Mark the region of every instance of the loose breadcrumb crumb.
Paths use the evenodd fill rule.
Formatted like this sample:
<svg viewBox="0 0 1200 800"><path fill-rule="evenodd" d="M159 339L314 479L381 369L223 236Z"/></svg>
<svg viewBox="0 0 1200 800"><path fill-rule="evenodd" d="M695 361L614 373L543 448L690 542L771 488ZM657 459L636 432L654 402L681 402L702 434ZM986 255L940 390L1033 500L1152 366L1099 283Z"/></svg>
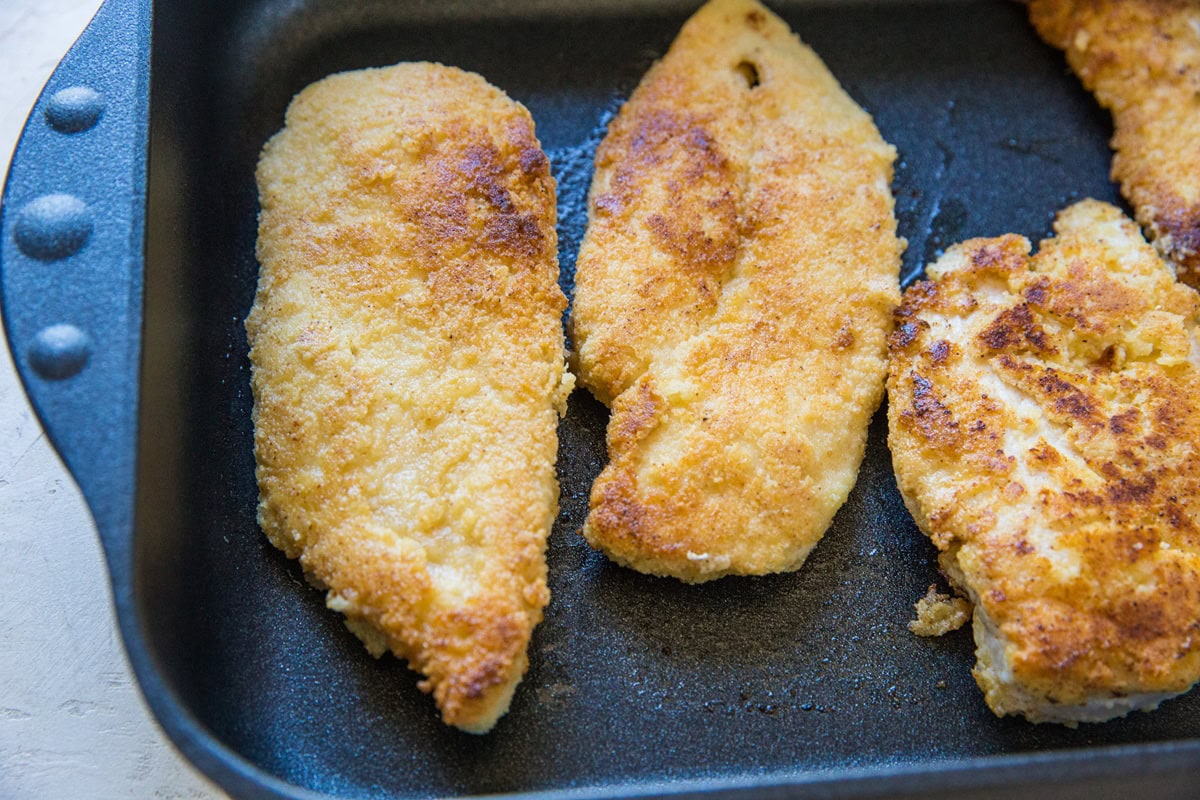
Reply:
<svg viewBox="0 0 1200 800"><path fill-rule="evenodd" d="M915 604L917 618L908 623L909 630L918 636L929 637L936 637L961 628L971 617L971 605L966 599L937 592L937 585L930 585L925 596Z"/></svg>

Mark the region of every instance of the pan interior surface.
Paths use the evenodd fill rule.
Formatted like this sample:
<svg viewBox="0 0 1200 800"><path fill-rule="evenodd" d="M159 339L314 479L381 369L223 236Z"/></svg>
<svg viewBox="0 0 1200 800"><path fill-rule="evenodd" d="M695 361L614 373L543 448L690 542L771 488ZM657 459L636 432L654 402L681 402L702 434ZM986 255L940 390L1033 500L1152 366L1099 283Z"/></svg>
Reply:
<svg viewBox="0 0 1200 800"><path fill-rule="evenodd" d="M632 787L679 779L744 781L772 775L939 762L979 756L1200 738L1200 694L1168 701L1156 712L1074 730L993 717L969 675L974 658L969 627L940 639L919 639L906 629L915 601L937 582L935 552L905 511L892 476L883 409L875 417L857 487L806 564L793 574L688 586L623 570L589 549L579 535L591 483L605 463L606 409L579 390L560 429L561 510L549 545L551 604L530 648L530 667L508 714L486 738L443 727L413 673L391 656L374 660L256 525L249 368L243 323L256 287L256 157L297 90L334 71L428 59L477 71L530 109L558 181L561 282L570 297L593 155L605 125L687 17L683 7L580 9L573 3L541 3L539 15L499 8L372 2L352 7L330 0L155 4L145 330L135 571L137 612L157 667L188 712L233 752L291 784L344 797L444 796L593 787ZM1060 55L1039 43L1017 2L773 3L898 149L895 191L901 234L910 242L901 273L907 285L948 245L969 237L1017 231L1036 240L1048 234L1054 212L1083 196L1121 202L1108 178L1110 121L1065 69Z"/></svg>

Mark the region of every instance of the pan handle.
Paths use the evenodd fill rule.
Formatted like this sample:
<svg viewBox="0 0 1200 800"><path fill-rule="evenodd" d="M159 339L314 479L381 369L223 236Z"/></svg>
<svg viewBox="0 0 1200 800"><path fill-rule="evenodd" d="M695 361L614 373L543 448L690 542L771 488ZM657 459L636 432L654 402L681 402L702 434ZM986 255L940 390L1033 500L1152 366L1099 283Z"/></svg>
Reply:
<svg viewBox="0 0 1200 800"><path fill-rule="evenodd" d="M110 562L127 561L132 517L141 325L151 10L149 0L106 0L44 87L19 139L0 204L0 307L15 365L39 419L87 499Z"/></svg>

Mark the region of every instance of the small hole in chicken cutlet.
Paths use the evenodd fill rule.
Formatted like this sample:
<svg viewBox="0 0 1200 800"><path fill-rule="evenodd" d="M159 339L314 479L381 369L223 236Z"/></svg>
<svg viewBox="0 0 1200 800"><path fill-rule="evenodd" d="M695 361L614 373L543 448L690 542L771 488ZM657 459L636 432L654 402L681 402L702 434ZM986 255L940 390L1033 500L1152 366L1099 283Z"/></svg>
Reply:
<svg viewBox="0 0 1200 800"><path fill-rule="evenodd" d="M752 89L760 84L760 74L756 65L752 62L747 60L743 60L736 65L735 70L746 83L748 88Z"/></svg>

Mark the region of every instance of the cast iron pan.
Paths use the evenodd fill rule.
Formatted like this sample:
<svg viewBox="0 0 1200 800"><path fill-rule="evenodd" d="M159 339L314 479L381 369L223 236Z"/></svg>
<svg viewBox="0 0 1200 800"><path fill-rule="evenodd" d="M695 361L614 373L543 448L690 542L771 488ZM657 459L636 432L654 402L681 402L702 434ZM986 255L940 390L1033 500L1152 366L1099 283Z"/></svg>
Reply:
<svg viewBox="0 0 1200 800"><path fill-rule="evenodd" d="M1169 701L1156 712L1074 730L992 717L969 675L974 651L968 629L934 641L907 632L913 602L938 580L933 551L901 505L886 448L883 410L876 416L857 488L806 565L795 574L690 586L613 567L578 536L590 483L604 464L605 408L579 390L559 431L562 508L549 547L552 602L531 646L531 666L508 715L488 737L474 737L446 728L401 662L371 657L256 526L247 357L243 324L255 283L255 158L295 91L334 71L421 58L478 71L530 108L559 182L562 282L570 295L593 152L606 122L674 36L690 7L611 0L582 8L566 0L509 3L262 0L158 3L109 0L44 90L20 143L4 195L0 264L7 335L30 397L90 504L108 558L122 633L146 698L180 749L232 795L248 797L410 797L530 792L554 798L670 794L734 797L1200 797L1200 693ZM967 237L1009 232L1045 237L1055 211L1084 195L1119 202L1108 175L1110 123L1052 50L1038 42L1015 3L897 0L874 3L799 3L778 8L900 150L894 183L908 284L943 247Z"/></svg>

